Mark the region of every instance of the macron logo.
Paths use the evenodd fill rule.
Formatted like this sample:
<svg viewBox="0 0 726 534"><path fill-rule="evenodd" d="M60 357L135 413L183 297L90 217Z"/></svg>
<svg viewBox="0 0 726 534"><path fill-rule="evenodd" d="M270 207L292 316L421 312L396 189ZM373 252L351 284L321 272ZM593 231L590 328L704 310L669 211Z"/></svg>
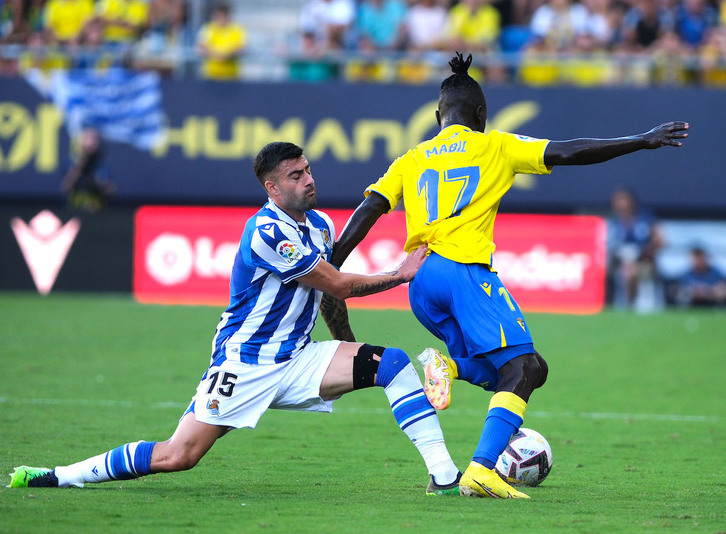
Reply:
<svg viewBox="0 0 726 534"><path fill-rule="evenodd" d="M21 219L16 217L11 220L11 226L38 292L44 295L50 292L61 268L80 228L80 220L74 218L61 226L61 220L48 210L44 210L39 213L27 224Z"/></svg>

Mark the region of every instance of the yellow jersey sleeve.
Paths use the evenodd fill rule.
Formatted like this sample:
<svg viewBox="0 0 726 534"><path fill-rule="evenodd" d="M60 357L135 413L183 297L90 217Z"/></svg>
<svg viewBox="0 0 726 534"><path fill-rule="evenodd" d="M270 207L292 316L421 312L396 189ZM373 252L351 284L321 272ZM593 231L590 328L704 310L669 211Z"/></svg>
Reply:
<svg viewBox="0 0 726 534"><path fill-rule="evenodd" d="M411 165L406 163L406 159L409 154L407 154L398 158L390 165L388 170L378 181L367 188L363 194L367 197L372 192L379 193L388 200L390 205L389 212L396 207L403 196L403 184L404 176L417 171Z"/></svg>
<svg viewBox="0 0 726 534"><path fill-rule="evenodd" d="M552 169L544 164L544 153L549 140L538 139L516 134L496 132L502 136L502 144L503 152L508 158L512 169L515 173L528 174L550 174Z"/></svg>

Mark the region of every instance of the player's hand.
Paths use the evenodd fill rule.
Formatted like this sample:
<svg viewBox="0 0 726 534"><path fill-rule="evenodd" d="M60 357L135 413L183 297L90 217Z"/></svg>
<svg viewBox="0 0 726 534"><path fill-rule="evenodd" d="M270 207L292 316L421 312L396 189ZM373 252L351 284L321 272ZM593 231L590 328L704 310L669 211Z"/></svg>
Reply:
<svg viewBox="0 0 726 534"><path fill-rule="evenodd" d="M687 122L679 121L675 121L662 124L643 134L647 149L652 149L659 148L663 146L670 146L679 147L683 144L680 140L688 137L687 131L690 127Z"/></svg>
<svg viewBox="0 0 726 534"><path fill-rule="evenodd" d="M424 245L410 252L405 260L401 264L397 270L400 277L406 282L412 281L416 273L424 262L428 254L428 245Z"/></svg>

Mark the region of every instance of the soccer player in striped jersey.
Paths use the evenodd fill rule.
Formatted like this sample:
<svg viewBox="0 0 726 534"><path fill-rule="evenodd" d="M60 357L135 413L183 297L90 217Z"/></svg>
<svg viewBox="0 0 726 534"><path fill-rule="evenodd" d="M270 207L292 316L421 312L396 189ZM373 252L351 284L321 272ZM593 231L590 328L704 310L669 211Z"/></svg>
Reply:
<svg viewBox="0 0 726 534"><path fill-rule="evenodd" d="M254 161L254 171L270 199L246 224L234 262L230 286L230 305L222 315L213 340L211 362L174 434L166 442L131 442L94 457L54 470L21 466L12 473L10 487L66 487L115 480L132 479L152 473L180 471L193 468L219 438L232 428L254 427L267 408L307 411L331 412L333 400L353 390L376 386L383 387L398 425L418 449L430 473L427 495L458 494L460 474L446 448L437 415L422 389L421 382L406 354L400 349L337 341L312 342L310 337L324 291L340 299L376 293L412 280L427 255L425 245L412 252L395 272L367 275L340 273L329 262L336 234L330 217L315 209L316 189L303 149L291 143L271 143L263 148Z"/></svg>
<svg viewBox="0 0 726 534"><path fill-rule="evenodd" d="M493 392L480 440L460 484L461 495L503 498L529 498L496 476L494 469L497 459L521 424L531 393L546 382L547 364L535 349L529 330L518 305L493 271L492 256L494 251L493 228L500 200L513 184L516 173L549 174L555 165L582 165L598 163L639 150L681 145L689 125L683 122L668 122L642 134L610 139L576 139L558 142L495 131L484 133L487 114L486 100L479 84L467 74L472 60L458 53L450 62L453 74L441 83L436 117L442 131L435 137L423 142L393 162L383 177L365 191L366 199L357 208L336 245L331 262L339 267L380 216L392 210L402 198L406 213L407 235L405 251L427 246L431 254L409 287L409 298L414 314L427 329L446 343L449 357L429 348L418 357L425 369L424 388L434 408L445 409L450 403L452 380L458 378ZM331 330L344 336L349 328L344 303L325 302L322 313Z"/></svg>

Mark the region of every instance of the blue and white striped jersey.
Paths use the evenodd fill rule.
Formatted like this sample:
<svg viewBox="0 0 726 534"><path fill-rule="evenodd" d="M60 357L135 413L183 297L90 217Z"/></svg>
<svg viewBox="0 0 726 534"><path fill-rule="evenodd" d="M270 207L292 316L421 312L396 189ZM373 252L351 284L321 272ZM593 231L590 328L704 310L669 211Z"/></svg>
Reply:
<svg viewBox="0 0 726 534"><path fill-rule="evenodd" d="M310 340L310 333L314 327L323 293L294 280L312 271L321 259L329 262L335 237L333 222L327 215L317 210L308 210L305 223L298 223L278 207L273 201L269 200L246 224L234 262L230 281L230 305L222 315L213 341L212 362L222 361L222 357L252 364L272 364L292 359Z"/></svg>

